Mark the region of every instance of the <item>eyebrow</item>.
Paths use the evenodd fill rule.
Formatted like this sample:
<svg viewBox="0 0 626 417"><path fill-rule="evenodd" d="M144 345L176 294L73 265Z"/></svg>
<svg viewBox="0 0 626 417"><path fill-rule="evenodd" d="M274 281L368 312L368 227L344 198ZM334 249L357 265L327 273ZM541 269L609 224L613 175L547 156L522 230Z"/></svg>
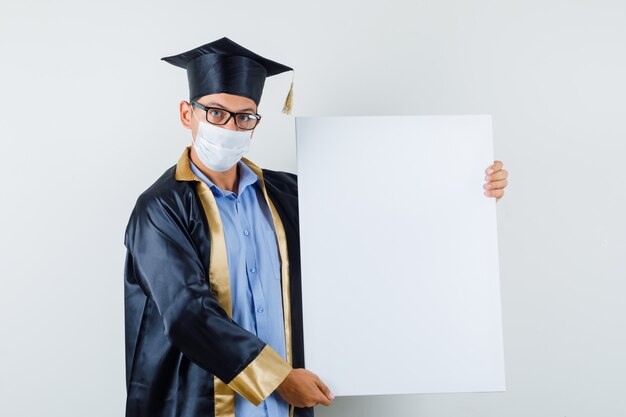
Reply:
<svg viewBox="0 0 626 417"><path fill-rule="evenodd" d="M228 110L227 108L220 103L216 102L210 102L204 106L207 107L214 107L216 106L224 110ZM252 108L246 108L239 111L237 112L250 112L255 113L255 110Z"/></svg>

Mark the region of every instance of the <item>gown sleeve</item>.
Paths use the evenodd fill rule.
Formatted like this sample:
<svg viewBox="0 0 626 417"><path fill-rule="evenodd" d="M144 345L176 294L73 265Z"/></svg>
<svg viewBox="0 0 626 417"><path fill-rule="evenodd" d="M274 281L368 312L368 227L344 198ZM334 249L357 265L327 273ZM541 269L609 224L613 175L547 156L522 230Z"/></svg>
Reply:
<svg viewBox="0 0 626 417"><path fill-rule="evenodd" d="M125 236L125 244L127 251L126 274L132 276L146 295L154 301L164 324L164 331L171 343L197 365L215 375L234 390L257 406L278 387L292 368L279 354L255 335L242 328L231 319L221 307L210 289L205 270L181 216L161 198L142 196L138 200L129 221Z"/></svg>

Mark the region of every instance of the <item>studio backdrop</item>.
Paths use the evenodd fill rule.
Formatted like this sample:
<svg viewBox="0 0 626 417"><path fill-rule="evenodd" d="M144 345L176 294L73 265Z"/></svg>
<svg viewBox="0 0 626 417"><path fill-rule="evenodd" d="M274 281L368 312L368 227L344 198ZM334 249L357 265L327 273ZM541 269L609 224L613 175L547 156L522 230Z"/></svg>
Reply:
<svg viewBox="0 0 626 417"><path fill-rule="evenodd" d="M495 158L510 172L508 189L497 207L503 342L506 392L341 397L329 408L317 407L317 416L358 417L612 417L626 414L626 339L625 268L626 238L626 175L622 166L626 155L626 4L622 1L451 0L385 1L148 1L141 0L100 2L3 0L0 6L0 415L14 417L122 417L125 403L123 280L125 227L137 197L174 163L192 138L179 122L178 103L188 97L185 73L159 59L224 36L294 68L294 116L281 115L282 102L292 80L290 72L268 78L259 110L264 119L254 136L249 159L264 168L297 172L295 116L492 115ZM450 168L443 159L431 176L444 175Z"/></svg>

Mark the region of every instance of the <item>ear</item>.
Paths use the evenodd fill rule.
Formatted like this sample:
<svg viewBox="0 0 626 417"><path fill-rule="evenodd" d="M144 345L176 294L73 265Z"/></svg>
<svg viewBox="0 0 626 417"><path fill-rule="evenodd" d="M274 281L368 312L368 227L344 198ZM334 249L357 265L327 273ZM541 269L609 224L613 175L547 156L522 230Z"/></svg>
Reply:
<svg viewBox="0 0 626 417"><path fill-rule="evenodd" d="M180 119L182 125L187 129L192 129L192 107L190 103L184 100L179 103L179 107Z"/></svg>

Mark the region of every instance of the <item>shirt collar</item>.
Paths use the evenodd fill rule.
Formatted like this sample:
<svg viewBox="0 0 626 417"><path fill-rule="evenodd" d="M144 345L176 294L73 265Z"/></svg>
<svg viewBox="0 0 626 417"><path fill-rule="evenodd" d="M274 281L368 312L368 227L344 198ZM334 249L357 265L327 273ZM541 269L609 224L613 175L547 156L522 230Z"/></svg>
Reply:
<svg viewBox="0 0 626 417"><path fill-rule="evenodd" d="M242 161L237 162L239 178L238 189L237 195L240 197L246 188L256 183L259 179L257 175ZM231 191L222 189L215 185L189 158L189 167L193 174L194 174L209 186L215 196L228 196L235 193Z"/></svg>
<svg viewBox="0 0 626 417"><path fill-rule="evenodd" d="M191 169L191 161L189 154L192 146L187 146L182 153L175 168L175 179L178 181L188 181L203 182ZM259 180L259 183L262 189L264 188L263 179L263 170L251 161L244 157L242 157L241 162L254 173Z"/></svg>

